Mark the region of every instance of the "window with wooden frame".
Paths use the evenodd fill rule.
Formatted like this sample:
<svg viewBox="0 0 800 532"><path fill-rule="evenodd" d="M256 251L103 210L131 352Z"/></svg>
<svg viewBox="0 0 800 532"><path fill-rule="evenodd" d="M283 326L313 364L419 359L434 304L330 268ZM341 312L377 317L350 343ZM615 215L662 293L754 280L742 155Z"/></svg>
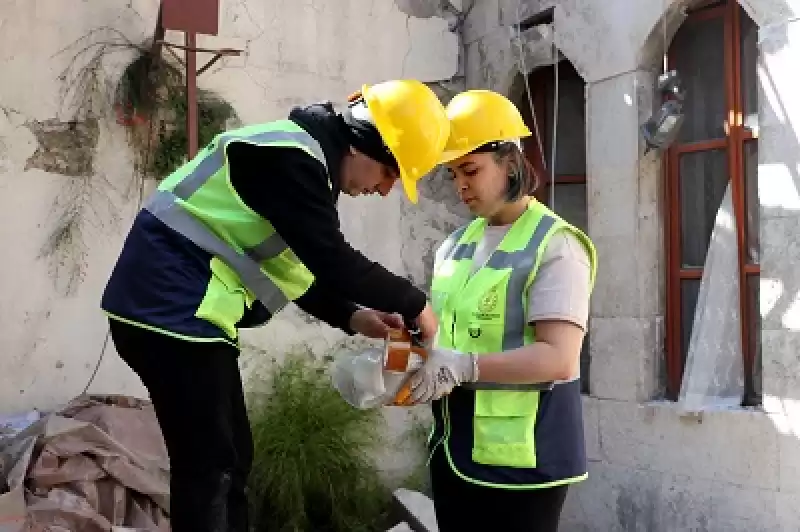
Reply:
<svg viewBox="0 0 800 532"><path fill-rule="evenodd" d="M666 350L668 397L676 399L680 391L704 265L716 217L729 181L736 223L739 281L742 324L741 333L745 386L743 404L758 404L760 400L759 225L759 207L757 195L758 141L749 126L757 122L757 27L735 0L705 2L689 11L688 17L675 35L668 52L669 68L678 70L687 96L684 107L685 119L676 141L667 152L665 159L665 187L667 283L667 327Z"/></svg>
<svg viewBox="0 0 800 532"><path fill-rule="evenodd" d="M557 89L558 115L554 117L556 94L556 68L552 66L539 68L530 74L528 83L531 93L530 102L525 94L518 108L533 134L524 140L524 149L528 159L537 171L540 179L540 185L535 195L538 200L547 205L552 205L553 210L569 222L587 233L586 157L585 82L569 61L561 60L558 65L558 85ZM589 335L587 331L581 355L581 387L583 393L589 393ZM557 121L556 153L554 186L551 187L551 177L549 169L551 165L554 122L555 117ZM531 100L535 111L537 126L545 156L543 160L531 113Z"/></svg>

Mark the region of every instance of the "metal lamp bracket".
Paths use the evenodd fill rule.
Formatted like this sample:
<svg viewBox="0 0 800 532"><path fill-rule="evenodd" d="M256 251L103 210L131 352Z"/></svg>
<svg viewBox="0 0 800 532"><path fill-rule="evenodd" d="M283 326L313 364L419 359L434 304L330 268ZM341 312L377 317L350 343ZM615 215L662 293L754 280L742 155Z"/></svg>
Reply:
<svg viewBox="0 0 800 532"><path fill-rule="evenodd" d="M227 48L215 49L211 49L199 47L192 47L171 43L160 39L156 44L172 49L178 49L187 52L215 54L205 65L196 71L196 75L198 76L205 72L222 57L228 57L239 56L244 51L240 50ZM178 58L182 65L184 62Z"/></svg>

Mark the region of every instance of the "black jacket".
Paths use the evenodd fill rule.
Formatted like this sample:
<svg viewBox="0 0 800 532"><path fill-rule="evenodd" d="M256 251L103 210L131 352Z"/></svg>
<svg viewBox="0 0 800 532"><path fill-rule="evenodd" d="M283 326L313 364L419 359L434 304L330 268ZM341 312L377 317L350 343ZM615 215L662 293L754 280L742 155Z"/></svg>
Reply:
<svg viewBox="0 0 800 532"><path fill-rule="evenodd" d="M326 158L333 188L328 187L328 175L322 165L312 157L294 148L261 147L244 143L233 143L228 148L229 175L235 190L248 206L270 222L286 243L315 276L316 281L309 291L295 302L303 310L333 326L349 332L347 324L356 307L354 303L384 311L401 313L409 322L419 315L426 302L425 294L406 279L390 272L352 247L341 233L336 201L340 191L340 164L349 147L343 121L328 103L293 109L288 117L304 129L320 143ZM269 319L262 307L249 318L253 325Z"/></svg>
<svg viewBox="0 0 800 532"><path fill-rule="evenodd" d="M352 248L341 235L336 202L340 190L339 169L348 147L343 122L328 105L317 105L291 111L290 118L310 133L320 144L325 154L334 190L329 187L327 175L321 163L300 150L289 148L260 147L234 141L228 148L229 174L234 188L247 205L269 221L297 256L315 274L315 282L307 292L295 301L298 306L313 316L349 333L349 321L358 304L389 312L398 312L407 320L415 319L424 307L427 297L407 280L391 273ZM212 255L164 224L143 208L135 218L103 294L101 306L108 315L181 337L229 340L226 335L214 322L196 317L197 309L205 297L212 274L210 267ZM237 325L246 328L262 324L272 318L265 307L258 303L247 311Z"/></svg>

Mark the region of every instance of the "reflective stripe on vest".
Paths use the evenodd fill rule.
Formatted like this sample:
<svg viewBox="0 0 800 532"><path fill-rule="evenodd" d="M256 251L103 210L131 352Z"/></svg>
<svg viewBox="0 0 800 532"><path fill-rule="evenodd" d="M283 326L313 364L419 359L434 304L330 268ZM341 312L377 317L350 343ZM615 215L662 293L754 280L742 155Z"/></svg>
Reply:
<svg viewBox="0 0 800 532"><path fill-rule="evenodd" d="M186 200L213 176L224 164L224 147L229 141L243 138L238 135L231 135L221 134L218 140L219 147L203 159L192 172L176 185L173 192L180 198ZM327 172L327 163L321 147L317 141L306 132L270 131L247 136L246 141L259 144L286 142L300 144L309 150L312 155L324 165Z"/></svg>
<svg viewBox="0 0 800 532"><path fill-rule="evenodd" d="M594 247L588 237L537 201L531 201L526 211L511 227L485 264L471 272L475 253L484 233L486 220L478 219L454 233L437 254L432 285L433 306L440 323L438 345L463 352L486 353L516 349L535 342L534 330L527 322L528 290L536 275L541 258L551 236L562 229L570 230L584 244L590 256L592 285L594 281L596 262ZM479 478L483 467L496 467L522 470L538 468L536 428L543 388L552 388L551 384L517 385L479 382L464 386L437 404L444 424L443 439L446 453L452 467L464 479L475 481L475 477L464 477L451 454L450 437L457 438L458 461ZM457 424L450 426L450 403L459 414ZM570 426L582 423L580 419L564 419ZM504 484L529 485L525 480ZM471 413L471 421L463 417L468 409ZM471 447L471 457L463 452ZM471 438L472 442L465 442L460 438ZM569 472L561 481L573 475Z"/></svg>
<svg viewBox="0 0 800 532"><path fill-rule="evenodd" d="M285 295L261 269L259 264L248 255L243 255L231 247L175 202L175 195L167 191L157 191L148 201L144 208L168 226L179 232L199 247L225 261L231 269L235 271L243 283L270 312L274 314L281 310L289 302Z"/></svg>
<svg viewBox="0 0 800 532"><path fill-rule="evenodd" d="M524 248L517 251L511 252L496 250L483 267L495 269L511 269L507 292L512 294L523 293L527 281L536 262L537 250L550 230L555 224L557 220L549 216L544 216L539 222L534 233ZM524 334L523 330L514 330L510 324L523 322L525 318L525 310L523 298L507 298L506 301L503 336L503 351L519 348L525 345ZM547 390L552 388L553 383L512 384L508 383L476 382L474 383L463 383L463 387L474 390ZM451 252L450 260L470 260L474 257L477 247L476 241L455 245ZM460 239L463 235L463 231L456 238Z"/></svg>
<svg viewBox="0 0 800 532"><path fill-rule="evenodd" d="M183 208L177 200L186 201L215 175L224 165L224 149L228 142L240 139L250 143L300 146L321 162L327 171L327 164L321 147L317 141L305 131L268 131L249 135L222 134L217 139L217 148L203 158L192 171L175 185L173 190L157 190L144 205L145 209L168 226L190 240L199 247L225 261L236 273L242 282L273 315L280 311L290 301L281 289L263 272L259 263L276 257L289 248L276 231L256 245L245 248L243 254L231 246Z"/></svg>

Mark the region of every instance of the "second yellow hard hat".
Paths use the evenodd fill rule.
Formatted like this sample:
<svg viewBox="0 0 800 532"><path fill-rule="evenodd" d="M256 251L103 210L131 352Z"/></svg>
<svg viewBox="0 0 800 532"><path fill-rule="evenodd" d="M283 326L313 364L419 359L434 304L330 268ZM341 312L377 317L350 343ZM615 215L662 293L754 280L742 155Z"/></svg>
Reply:
<svg viewBox="0 0 800 532"><path fill-rule="evenodd" d="M446 114L450 123L450 135L439 162L447 163L469 153L488 142L512 140L530 136L531 132L525 123L517 107L506 97L493 91L481 89L475 89L460 93L453 98L446 107Z"/></svg>

